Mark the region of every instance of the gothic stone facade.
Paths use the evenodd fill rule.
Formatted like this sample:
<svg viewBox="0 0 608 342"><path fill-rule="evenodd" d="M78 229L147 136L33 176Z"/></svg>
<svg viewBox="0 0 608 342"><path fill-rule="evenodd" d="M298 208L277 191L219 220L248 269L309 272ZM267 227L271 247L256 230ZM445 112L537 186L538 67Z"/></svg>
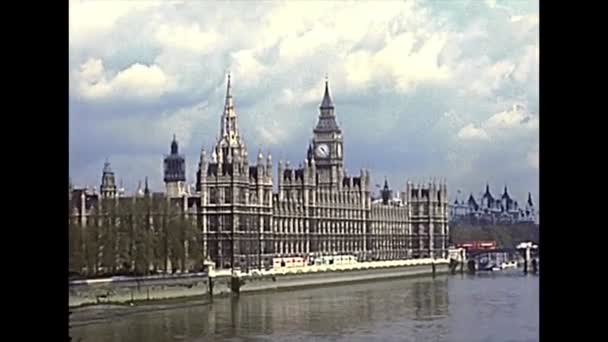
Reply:
<svg viewBox="0 0 608 342"><path fill-rule="evenodd" d="M359 260L384 260L427 257L445 257L449 231L448 222L447 188L445 184L414 185L408 181L406 191L400 194L401 202L388 200L372 204L369 170L361 170L357 176L346 175L344 168L342 132L336 120L335 109L326 84L317 124L302 165L296 168L285 162L278 162L278 192L273 194L273 166L270 154L265 158L259 151L255 165L249 165L247 149L240 136L229 76L219 139L209 156L205 150L201 151L196 187L198 192L189 201L188 212L197 217L202 230L204 254L220 268L268 268L276 256L316 256L342 254L356 255Z"/></svg>
<svg viewBox="0 0 608 342"><path fill-rule="evenodd" d="M354 255L360 260L387 260L430 257L446 258L449 232L447 187L445 183L414 184L408 181L405 190L393 199L387 181L382 192L382 199L374 199L370 190L370 172L364 168L356 175L347 175L344 168L343 134L336 120L335 108L326 82L318 120L301 166L294 167L288 162L279 162L276 176L278 192L273 192L273 165L270 153L266 157L259 151L255 165L250 165L247 148L240 135L229 75L219 138L211 151L201 150L194 193L185 189L185 158L179 154L175 137L171 145L171 154L164 160L167 191L165 196L173 202L182 203L184 213L197 223L201 230L203 255L219 268L271 268L273 258L292 256L311 257L329 255ZM102 179L101 196L115 197L114 177L107 164ZM146 191L138 190L138 197L149 195L146 181ZM77 216L86 216L86 210L81 210Z"/></svg>

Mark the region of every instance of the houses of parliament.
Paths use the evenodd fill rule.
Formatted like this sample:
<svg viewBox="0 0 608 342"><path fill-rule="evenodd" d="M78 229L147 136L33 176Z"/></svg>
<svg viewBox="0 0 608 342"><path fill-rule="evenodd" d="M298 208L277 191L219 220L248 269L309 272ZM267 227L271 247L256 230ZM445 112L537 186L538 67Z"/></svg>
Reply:
<svg viewBox="0 0 608 342"><path fill-rule="evenodd" d="M279 161L275 167L271 154L250 156L247 147L240 134L237 114L230 76L228 76L219 137L212 149L200 151L195 189L190 189L186 183L185 158L179 152L176 138L171 142L170 153L164 160L164 180L167 190L162 194L151 194L147 186L138 190L134 197L161 196L180 207L180 212L195 222L200 239L201 254L218 268L267 268L272 266L273 258L288 256L311 257L331 255L353 255L359 260L387 260L417 258L446 258L449 238L447 185L443 183L415 184L408 181L404 191L393 193L386 179L379 198L374 198L370 188L370 171L362 168L357 174L347 174L344 167L344 159L348 152L344 150L344 135L336 119L336 112L327 80L319 109L317 124L312 130L312 141L303 148L302 166L296 167L288 162ZM85 226L93 204L100 198L116 198L117 202L129 199L120 190L115 181L114 173L106 161L98 193L79 189L70 189L73 207L69 215L76 221ZM276 179L277 191L272 186Z"/></svg>

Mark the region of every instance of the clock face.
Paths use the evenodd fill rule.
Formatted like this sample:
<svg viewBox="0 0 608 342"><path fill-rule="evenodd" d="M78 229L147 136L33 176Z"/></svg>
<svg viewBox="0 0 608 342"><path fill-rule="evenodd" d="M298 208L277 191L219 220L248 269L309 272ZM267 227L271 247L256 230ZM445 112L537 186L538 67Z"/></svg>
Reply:
<svg viewBox="0 0 608 342"><path fill-rule="evenodd" d="M329 155L329 147L325 144L319 144L316 149L316 153L317 157L324 158L328 157Z"/></svg>

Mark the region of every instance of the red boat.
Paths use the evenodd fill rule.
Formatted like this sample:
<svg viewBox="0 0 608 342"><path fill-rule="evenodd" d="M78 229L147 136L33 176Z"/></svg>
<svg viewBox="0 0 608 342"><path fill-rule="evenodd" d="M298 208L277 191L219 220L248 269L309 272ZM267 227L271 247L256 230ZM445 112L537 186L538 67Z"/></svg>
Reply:
<svg viewBox="0 0 608 342"><path fill-rule="evenodd" d="M459 248L463 248L466 250L491 250L496 249L497 245L495 241L473 241L455 245Z"/></svg>

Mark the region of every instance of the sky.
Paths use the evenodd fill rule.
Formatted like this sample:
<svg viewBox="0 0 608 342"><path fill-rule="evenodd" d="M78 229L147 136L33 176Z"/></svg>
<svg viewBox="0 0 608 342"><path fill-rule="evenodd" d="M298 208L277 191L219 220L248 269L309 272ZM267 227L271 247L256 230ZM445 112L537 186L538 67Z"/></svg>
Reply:
<svg viewBox="0 0 608 342"><path fill-rule="evenodd" d="M505 187L522 204L530 191L538 203L539 165L539 13L538 1L326 1L320 2L280 1L69 1L69 169L71 181L78 186L100 186L102 167L106 159L129 193L147 176L152 190L163 191L162 159L167 153L174 133L186 158L188 183L194 183L201 148L213 148L219 131L227 72L232 73L232 88L240 132L252 156L271 153L274 161L289 160L293 166L303 161L318 115L326 75L344 138L345 167L350 174L358 174L360 168L369 168L374 184L382 184L386 176L392 188L403 191L407 180L426 184L433 179L446 179L450 198L480 195L488 182L493 194L500 195Z"/></svg>

